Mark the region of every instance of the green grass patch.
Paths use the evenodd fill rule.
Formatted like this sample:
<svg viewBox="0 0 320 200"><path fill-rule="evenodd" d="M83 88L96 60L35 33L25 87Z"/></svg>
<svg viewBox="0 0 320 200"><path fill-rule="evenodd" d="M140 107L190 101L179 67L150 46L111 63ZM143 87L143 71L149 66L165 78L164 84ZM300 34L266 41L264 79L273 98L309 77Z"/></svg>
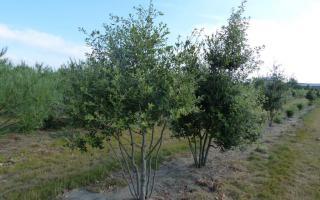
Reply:
<svg viewBox="0 0 320 200"><path fill-rule="evenodd" d="M107 177L110 172L118 168L117 163L115 162L106 162L105 165L101 165L96 167L92 167L89 171L79 171L78 173L72 174L68 176L57 178L50 180L42 182L41 185L37 185L33 187L27 188L15 188L16 190L8 192L9 193L4 193L2 197L5 199L35 199L33 200L41 199L45 200L53 199L62 193L65 189L71 189L89 184L95 182L93 181L101 180ZM31 177L27 179L29 181Z"/></svg>
<svg viewBox="0 0 320 200"><path fill-rule="evenodd" d="M267 157L260 153L257 149L251 153L243 165L248 169L248 174L240 178L234 177L226 182L226 189L227 195L233 199L243 200L247 199L266 200L272 200L276 199L287 200L298 200L302 199L309 200L319 199L320 195L320 159L319 155L320 149L320 144L317 140L320 136L320 108L318 107L303 118L304 127L296 131L295 135L285 135L268 148Z"/></svg>
<svg viewBox="0 0 320 200"><path fill-rule="evenodd" d="M0 191L0 199L18 200L22 199L29 200L39 200L54 199L66 190L85 186L93 184L101 183L100 188L117 185L122 187L123 181L118 181L110 180L109 174L120 169L117 162L113 158L111 151L107 148L101 150L89 149L89 153L81 153L78 151L73 151L63 145L65 141L61 138L67 133L51 133L43 132L39 133L33 133L29 135L19 135L20 139L16 140L9 135L0 139L0 143L6 144L5 154L0 154L0 161L12 160L13 162L4 167L0 167L0 176L9 177L1 184ZM159 164L175 154L188 151L188 147L184 140L171 139L167 131L165 140L159 155Z"/></svg>

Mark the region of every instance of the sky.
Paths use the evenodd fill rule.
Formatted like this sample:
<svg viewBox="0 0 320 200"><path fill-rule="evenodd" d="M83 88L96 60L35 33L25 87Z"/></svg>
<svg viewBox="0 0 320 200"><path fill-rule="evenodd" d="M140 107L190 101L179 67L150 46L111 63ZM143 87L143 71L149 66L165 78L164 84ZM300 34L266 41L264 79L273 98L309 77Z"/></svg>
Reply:
<svg viewBox="0 0 320 200"><path fill-rule="evenodd" d="M132 11L133 6L142 5L148 5L149 0L52 0L45 1L40 0L0 0L1 9L0 16L0 47L8 47L7 57L16 63L24 61L29 64L40 63L57 68L71 59L85 59L85 53L90 50L84 43L85 36L77 30L82 27L89 31L96 29L101 29L103 23L109 23L109 13L121 16L128 16ZM320 65L318 61L320 42L320 0L247 0L245 15L251 18L248 33L249 42L252 47L263 45L267 46L262 53L262 59L264 63L259 71L254 74L257 76L263 76L271 69L273 64L279 64L288 77L293 77L304 83L320 83ZM165 14L161 20L167 24L171 32L169 41L174 41L180 35L184 36L189 35L194 28L204 28L206 34L210 34L226 23L232 8L239 6L242 0L153 0L156 8Z"/></svg>

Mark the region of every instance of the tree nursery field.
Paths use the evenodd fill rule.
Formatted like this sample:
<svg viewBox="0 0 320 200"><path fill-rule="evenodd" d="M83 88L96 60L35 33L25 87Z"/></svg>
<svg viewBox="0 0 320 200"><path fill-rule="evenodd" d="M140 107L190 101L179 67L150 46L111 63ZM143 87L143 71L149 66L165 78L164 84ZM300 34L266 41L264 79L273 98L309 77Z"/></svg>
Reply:
<svg viewBox="0 0 320 200"><path fill-rule="evenodd" d="M295 200L320 199L320 88L299 84L295 78L287 78L279 64L273 64L269 73L256 78L255 71L264 66L261 54L266 46L251 46L248 35L251 19L245 15L247 1L232 10L224 25L209 34L201 29L195 29L188 36L184 35L172 42L170 28L162 20L163 13L157 10L151 0L148 6L137 6L127 17L112 15L102 28L91 31L80 29L86 38L85 43L90 50L82 60L71 60L57 69L40 64L31 65L24 62L18 64L9 59L6 46L0 52L0 199L11 200L44 200L48 199L83 200L110 199L114 200L133 199L144 200L151 199L210 200L245 199Z"/></svg>

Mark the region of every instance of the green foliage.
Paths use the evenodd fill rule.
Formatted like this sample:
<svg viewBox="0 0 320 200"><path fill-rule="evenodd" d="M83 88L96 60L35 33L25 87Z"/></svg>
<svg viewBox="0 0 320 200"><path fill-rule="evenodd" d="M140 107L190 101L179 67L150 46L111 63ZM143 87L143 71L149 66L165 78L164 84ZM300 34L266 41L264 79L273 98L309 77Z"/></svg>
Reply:
<svg viewBox="0 0 320 200"><path fill-rule="evenodd" d="M306 100L307 99L312 103L317 97L316 91L312 89L309 89L305 96Z"/></svg>
<svg viewBox="0 0 320 200"><path fill-rule="evenodd" d="M217 114L213 113L213 121L219 125L213 125L212 130L215 134L216 144L222 149L227 149L255 141L259 137L260 133L261 125L264 121L264 113L258 102L256 91L251 88L243 87L234 89L236 93L230 93L229 100L223 99L227 103L223 105L224 109L222 110L218 110ZM215 119L215 115L218 117Z"/></svg>
<svg viewBox="0 0 320 200"><path fill-rule="evenodd" d="M290 109L286 110L286 116L289 118L293 117L294 113L294 110L293 109Z"/></svg>
<svg viewBox="0 0 320 200"><path fill-rule="evenodd" d="M297 104L297 106L298 110L302 110L304 106L302 103L301 103Z"/></svg>
<svg viewBox="0 0 320 200"><path fill-rule="evenodd" d="M280 115L276 115L273 120L273 122L277 124L281 124L283 121L283 117Z"/></svg>
<svg viewBox="0 0 320 200"><path fill-rule="evenodd" d="M279 124L281 124L283 121L283 117L280 113L276 113L273 119L273 122Z"/></svg>
<svg viewBox="0 0 320 200"><path fill-rule="evenodd" d="M134 176L138 181L128 180L131 194L136 198L143 199L151 195L154 182L148 180L152 179L151 166L156 166L165 128L169 122L183 114L187 114L195 108L194 104L195 100L193 79L181 69L181 63L176 59L174 49L167 44L168 29L165 24L156 20L162 14L153 8L152 3L148 9L138 7L135 14L131 14L126 18L111 16L112 23L104 25L104 31L94 31L88 35L84 29L83 31L87 36L86 43L93 49L86 62L78 64L71 63L69 68L62 71L68 74L70 70L76 73L70 76L71 80L67 90L71 89L70 96L66 101L68 105L68 111L86 127L91 131L85 136L75 141L77 145L81 150L86 150L87 145L98 148L103 148L102 140L113 138L117 143L122 154L118 160L126 170L130 177ZM129 138L130 142L124 144L124 138ZM152 141L146 140L149 134ZM134 155L139 154L139 159ZM162 129L158 130L159 125Z"/></svg>
<svg viewBox="0 0 320 200"><path fill-rule="evenodd" d="M296 89L300 89L300 87L297 80L294 78L290 78L288 82L287 81L287 85L289 88Z"/></svg>
<svg viewBox="0 0 320 200"><path fill-rule="evenodd" d="M285 79L283 75L279 70L279 66L275 65L274 65L270 75L266 79L263 86L261 88L265 96L265 100L263 106L265 110L269 112L270 121L270 125L272 125L276 112L277 112L282 109L282 107L285 101L287 88L286 84L284 82Z"/></svg>
<svg viewBox="0 0 320 200"><path fill-rule="evenodd" d="M306 92L306 90L302 88L300 89L291 89L292 92L292 96L296 98L302 98L303 97L304 99Z"/></svg>
<svg viewBox="0 0 320 200"><path fill-rule="evenodd" d="M26 131L41 128L45 119L49 117L50 113L52 113L54 108L60 101L61 95L58 91L58 80L55 74L47 68L44 68L40 65L36 65L36 68L32 68L23 63L19 65L15 66L7 62L2 62L0 65L0 104L1 114L0 112L1 120L5 121L4 127L15 126L21 131Z"/></svg>
<svg viewBox="0 0 320 200"><path fill-rule="evenodd" d="M198 85L196 93L200 100L197 104L199 110L190 114L181 116L178 120L174 121L172 125L175 137L184 137L188 139L191 151L193 155L196 167L201 167L206 164L207 156L210 148L215 145L224 150L254 141L258 138L263 120L263 112L259 104L259 96L256 90L245 84L244 81L250 73L257 68L260 63L259 56L260 47L252 49L248 44L246 31L248 27L248 19L242 16L244 9L244 4L242 4L237 11L232 12L227 25L222 27L217 33L207 37L204 43L203 51L195 51L193 54L189 55L192 60L198 60L198 62L187 64L188 68L191 68ZM201 64L202 56L199 52L204 52L204 63ZM198 70L198 74L193 72ZM199 48L196 44L192 45Z"/></svg>
<svg viewBox="0 0 320 200"><path fill-rule="evenodd" d="M148 129L161 121L172 118L193 109L193 104L194 98L192 94L193 83L172 64L172 50L165 42L169 31L164 23L155 24L154 20L160 13L154 10L147 11L141 8L137 8L136 19L132 14L129 19L113 16L111 18L113 24L104 26L104 34L99 31L94 31L88 35L87 44L92 47L93 51L91 55L89 55L88 62L79 64L71 63L68 70L73 71L72 84L72 88L74 97L70 97L69 101L72 107L75 116L91 127L111 130L110 134L127 129L129 125L135 126L138 125Z"/></svg>
<svg viewBox="0 0 320 200"><path fill-rule="evenodd" d="M237 80L243 80L261 64L260 56L260 52L264 47L259 47L251 48L248 42L247 32L249 25L249 18L243 16L245 9L245 0L238 9L233 11L228 21L228 25L224 26L214 34L206 38L206 44L207 48L204 49L205 53L205 58L209 65L210 69L213 73L228 72L228 75Z"/></svg>
<svg viewBox="0 0 320 200"><path fill-rule="evenodd" d="M88 97L84 93L80 92L86 87L88 87L87 82L88 78L94 78L90 77L86 77L90 70L86 69L87 65L83 62L79 61L79 62L74 61L70 61L67 65L62 66L58 71L58 73L61 78L61 85L63 89L62 91L63 95L63 102L65 114L72 120L72 125L76 127L83 127L85 124L84 117L86 114L86 108L87 104L81 103Z"/></svg>

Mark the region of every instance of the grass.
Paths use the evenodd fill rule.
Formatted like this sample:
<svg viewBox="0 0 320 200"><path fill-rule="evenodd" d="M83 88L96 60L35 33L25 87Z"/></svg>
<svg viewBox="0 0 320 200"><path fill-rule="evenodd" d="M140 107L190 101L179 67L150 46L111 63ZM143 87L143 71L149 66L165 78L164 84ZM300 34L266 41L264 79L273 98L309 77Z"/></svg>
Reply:
<svg viewBox="0 0 320 200"><path fill-rule="evenodd" d="M119 167L112 157L111 152L106 148L102 150L96 150L90 149L89 153L81 153L78 151L73 151L66 147L63 147L64 142L63 138L64 132L49 133L45 132L37 132L30 135L17 135L13 134L0 138L0 163L8 163L8 165L0 168L0 199L26 200L30 199L35 200L55 199L66 190L84 186L98 182L105 186L124 184L120 181L115 181L110 178L110 173L119 169ZM168 130L164 144L159 156L160 163L172 155L183 151L187 151L187 146L184 142L169 138Z"/></svg>
<svg viewBox="0 0 320 200"><path fill-rule="evenodd" d="M320 124L318 123L320 119L320 109L319 106L315 110L305 116L303 120L304 125L301 129L297 130L294 136L290 135L285 136L268 150L268 156L263 156L257 151L251 153L248 159L244 164L249 172L239 179L235 178L227 181L226 192L234 199L247 199L272 200L276 199L287 200L309 200L320 199L320 159L319 155L320 149L320 143L316 138L320 138Z"/></svg>
<svg viewBox="0 0 320 200"><path fill-rule="evenodd" d="M308 101L307 99L303 97L298 97L300 98L292 98L288 100L287 101L283 106L282 111L282 112L277 113L277 114L274 119L274 122L280 124L282 123L284 119L289 118L290 118L296 113L302 110L302 108L306 105L308 105ZM299 108L301 105L302 107L300 110L298 107L299 104Z"/></svg>
<svg viewBox="0 0 320 200"><path fill-rule="evenodd" d="M289 100L284 104L283 109L283 110L292 109L297 109L297 105L299 104L306 105L308 104L308 100L306 98L302 97L300 98L294 98Z"/></svg>

